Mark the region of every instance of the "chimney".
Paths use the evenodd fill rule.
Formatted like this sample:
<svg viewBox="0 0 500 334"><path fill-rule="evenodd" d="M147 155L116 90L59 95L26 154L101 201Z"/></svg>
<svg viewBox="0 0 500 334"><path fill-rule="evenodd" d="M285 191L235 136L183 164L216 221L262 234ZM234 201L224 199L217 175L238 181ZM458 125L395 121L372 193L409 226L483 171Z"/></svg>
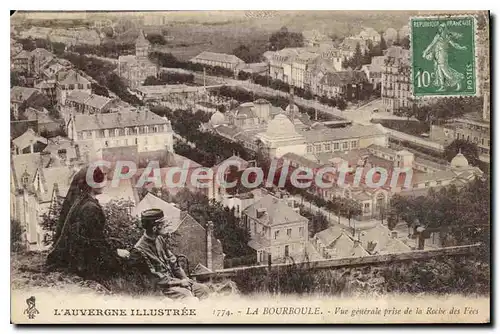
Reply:
<svg viewBox="0 0 500 334"><path fill-rule="evenodd" d="M208 221L206 227L207 248L207 267L211 272L213 269L212 248L212 240L213 230L214 226L212 221Z"/></svg>
<svg viewBox="0 0 500 334"><path fill-rule="evenodd" d="M76 158L78 162L81 160L81 154L80 149L78 144L75 144L75 150Z"/></svg>
<svg viewBox="0 0 500 334"><path fill-rule="evenodd" d="M58 188L58 183L54 183L53 190L54 193L56 197L59 197L60 195L59 186Z"/></svg>

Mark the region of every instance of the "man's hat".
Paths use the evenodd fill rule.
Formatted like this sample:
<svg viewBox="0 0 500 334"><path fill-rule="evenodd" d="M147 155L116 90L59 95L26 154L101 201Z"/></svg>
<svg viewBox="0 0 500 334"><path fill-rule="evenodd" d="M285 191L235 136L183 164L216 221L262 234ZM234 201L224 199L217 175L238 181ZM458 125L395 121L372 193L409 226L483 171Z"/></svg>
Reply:
<svg viewBox="0 0 500 334"><path fill-rule="evenodd" d="M147 228L147 227L156 225L157 224L165 221L164 212L160 209L147 209L149 210L144 210L141 214L141 221L143 228Z"/></svg>

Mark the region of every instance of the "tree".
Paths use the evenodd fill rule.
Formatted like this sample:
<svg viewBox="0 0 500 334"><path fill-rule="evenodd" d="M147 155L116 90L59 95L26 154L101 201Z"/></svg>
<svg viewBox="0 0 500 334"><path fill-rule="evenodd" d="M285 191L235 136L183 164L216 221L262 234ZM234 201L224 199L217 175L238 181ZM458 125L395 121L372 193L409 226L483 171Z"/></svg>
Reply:
<svg viewBox="0 0 500 334"><path fill-rule="evenodd" d="M57 42L53 42L51 43L52 51L55 55L59 57L59 56L63 55L66 49L66 45L63 43Z"/></svg>
<svg viewBox="0 0 500 334"><path fill-rule="evenodd" d="M380 50L383 51L387 49L387 44L383 36L383 34L381 31L380 36L381 37L380 44Z"/></svg>
<svg viewBox="0 0 500 334"><path fill-rule="evenodd" d="M469 163L474 166L478 166L480 161L479 158L479 153L477 145L472 142L465 140L460 139L456 139L449 145L445 149L444 153L445 157L449 162L460 152L466 157Z"/></svg>
<svg viewBox="0 0 500 334"><path fill-rule="evenodd" d="M48 212L43 213L41 217L40 225L46 233L43 240L43 245L50 245L54 241L53 238L59 218L60 213L62 206L62 199L57 199L51 206Z"/></svg>
<svg viewBox="0 0 500 334"><path fill-rule="evenodd" d="M436 191L429 191L428 196L408 197L394 196L391 201L392 210L410 226L418 220L421 225L430 230L439 232L444 245L462 245L478 243L482 243L482 247L479 255L485 259L489 259L490 219L490 177L478 178L461 188L452 185Z"/></svg>
<svg viewBox="0 0 500 334"><path fill-rule="evenodd" d="M300 33L289 32L286 27L282 27L280 30L272 34L269 39L270 46L270 50L277 51L285 48L298 47L303 47L303 35Z"/></svg>
<svg viewBox="0 0 500 334"><path fill-rule="evenodd" d="M353 69L358 69L361 67L363 59L363 56L359 42L356 45L355 52L353 56L353 60L352 65L353 65Z"/></svg>
<svg viewBox="0 0 500 334"><path fill-rule="evenodd" d="M11 219L10 239L11 245L11 252L17 252L23 249L23 235L24 231L19 221L15 219Z"/></svg>
<svg viewBox="0 0 500 334"><path fill-rule="evenodd" d="M147 34L146 38L149 42L153 44L164 45L166 44L166 41L163 35L157 34Z"/></svg>
<svg viewBox="0 0 500 334"><path fill-rule="evenodd" d="M21 85L21 81L19 76L16 72L12 71L10 73L10 86L11 88L15 86L19 86Z"/></svg>
<svg viewBox="0 0 500 334"><path fill-rule="evenodd" d="M401 40L400 44L402 48L409 50L410 48L410 41L409 36L404 36Z"/></svg>
<svg viewBox="0 0 500 334"><path fill-rule="evenodd" d="M131 249L143 234L143 230L137 217L131 216L131 210L134 206L134 202L127 200L120 199L118 200L113 200L103 206L103 208L106 218L106 225L105 227L106 235L110 244L113 249L118 248Z"/></svg>
<svg viewBox="0 0 500 334"><path fill-rule="evenodd" d="M156 77L152 76L148 76L145 80L143 84L145 86L161 85L163 83Z"/></svg>
<svg viewBox="0 0 500 334"><path fill-rule="evenodd" d="M102 96L109 97L109 93L107 89L107 88L104 87L96 83L93 83L91 89L93 94L99 95Z"/></svg>
<svg viewBox="0 0 500 334"><path fill-rule="evenodd" d="M239 45L238 47L234 49L232 53L237 57L241 59L247 63L249 63L253 62L253 57L249 48L245 45Z"/></svg>

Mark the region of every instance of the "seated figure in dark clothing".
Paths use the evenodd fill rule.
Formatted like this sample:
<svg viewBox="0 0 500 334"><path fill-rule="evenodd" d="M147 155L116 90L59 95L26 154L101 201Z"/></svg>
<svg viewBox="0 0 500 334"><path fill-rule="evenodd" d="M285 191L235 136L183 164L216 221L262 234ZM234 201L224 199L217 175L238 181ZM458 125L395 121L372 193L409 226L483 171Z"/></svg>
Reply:
<svg viewBox="0 0 500 334"><path fill-rule="evenodd" d="M168 225L162 210L158 209L150 209L142 212L141 217L141 222L144 229L144 234L136 244L129 254L125 255L130 265L152 278L152 283L158 288L162 290L163 294L172 299L181 299L194 297L201 299L208 297L209 289L205 285L195 282L187 277L184 271L178 264L176 256L169 250L166 235L166 228Z"/></svg>
<svg viewBox="0 0 500 334"><path fill-rule="evenodd" d="M99 167L91 170L86 166L79 171L74 177L62 207L54 238L54 243L47 259L48 269L57 270L63 269L76 274L86 279L96 280L100 282L120 274L121 267L120 254L121 250L113 249L106 240L105 233L106 218L103 209L95 197L102 192L103 187L91 187L87 182L87 173L93 172L93 181L99 184L105 180L105 174Z"/></svg>

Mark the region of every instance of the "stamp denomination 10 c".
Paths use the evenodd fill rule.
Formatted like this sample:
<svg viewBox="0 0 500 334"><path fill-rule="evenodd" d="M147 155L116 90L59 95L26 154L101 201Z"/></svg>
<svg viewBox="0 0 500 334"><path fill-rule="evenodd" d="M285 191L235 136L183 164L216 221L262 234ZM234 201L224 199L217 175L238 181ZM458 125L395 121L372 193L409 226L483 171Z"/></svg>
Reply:
<svg viewBox="0 0 500 334"><path fill-rule="evenodd" d="M454 16L436 17L417 17L411 18L411 44L412 88L414 97L437 96L471 96L477 94L476 60L476 30L475 18L471 16Z"/></svg>

